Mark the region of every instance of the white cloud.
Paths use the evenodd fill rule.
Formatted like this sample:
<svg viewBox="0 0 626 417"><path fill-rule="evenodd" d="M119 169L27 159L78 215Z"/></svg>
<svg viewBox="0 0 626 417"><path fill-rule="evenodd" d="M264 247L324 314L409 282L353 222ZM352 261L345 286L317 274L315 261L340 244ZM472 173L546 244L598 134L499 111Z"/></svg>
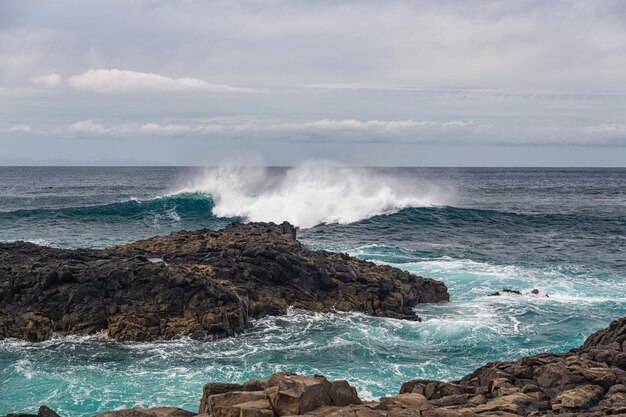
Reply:
<svg viewBox="0 0 626 417"><path fill-rule="evenodd" d="M195 129L185 125L172 125L174 124L167 125L161 125L157 123L148 123L140 126L137 130L139 132L149 134L180 134L189 133Z"/></svg>
<svg viewBox="0 0 626 417"><path fill-rule="evenodd" d="M63 84L63 80L60 75L55 73L44 75L32 78L30 81L37 85L46 88L55 88L59 87Z"/></svg>
<svg viewBox="0 0 626 417"><path fill-rule="evenodd" d="M362 121L354 119L344 119L340 120L334 119L323 119L315 121L300 123L286 123L274 126L278 128L301 130L374 130L387 131L411 129L429 127L440 127L449 128L466 126L473 123L470 121L458 121L438 122L426 121L404 120L396 120L386 121L376 120Z"/></svg>
<svg viewBox="0 0 626 417"><path fill-rule="evenodd" d="M7 129L6 131L8 132L27 133L31 133L35 132L30 125L27 125L23 124L21 125L17 125Z"/></svg>
<svg viewBox="0 0 626 417"><path fill-rule="evenodd" d="M8 130L14 132L45 133L55 136L70 134L91 135L108 135L114 137L153 136L176 137L189 136L210 139L239 139L244 137L262 141L338 143L340 142L406 144L435 143L448 145L461 144L481 144L507 146L547 146L562 145L585 146L626 146L626 123L607 123L578 126L513 126L498 124L477 123L469 120L434 121L400 120L375 120L363 121L355 119L323 119L314 121L288 122L279 123L268 120L247 121L243 118L237 121L233 119L171 124L147 123L128 123L108 126L91 120L82 120L63 128L46 132L36 131L25 125L16 126Z"/></svg>
<svg viewBox="0 0 626 417"><path fill-rule="evenodd" d="M101 124L97 123L92 120L84 120L71 124L66 130L71 133L101 134L115 131L115 128L106 128Z"/></svg>
<svg viewBox="0 0 626 417"><path fill-rule="evenodd" d="M91 69L81 74L69 77L67 81L69 86L75 89L100 93L150 92L208 92L219 93L242 92L251 92L251 89L233 87L221 84L212 84L202 80L193 78L170 78L158 74L116 69Z"/></svg>
<svg viewBox="0 0 626 417"><path fill-rule="evenodd" d="M202 132L206 133L211 132L215 132L223 130L224 126L215 124L197 125L191 125L171 124L163 125L156 123L148 123L136 127L128 126L121 128L127 131L134 131L147 134L168 135L179 135L191 133L198 133Z"/></svg>

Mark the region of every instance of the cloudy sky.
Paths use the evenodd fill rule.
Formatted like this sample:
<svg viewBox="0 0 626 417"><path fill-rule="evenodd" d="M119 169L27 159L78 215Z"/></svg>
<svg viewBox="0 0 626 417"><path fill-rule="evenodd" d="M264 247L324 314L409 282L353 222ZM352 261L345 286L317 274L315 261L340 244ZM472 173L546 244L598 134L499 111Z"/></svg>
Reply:
<svg viewBox="0 0 626 417"><path fill-rule="evenodd" d="M217 1L1 0L0 9L0 163L51 161L135 160L173 164L216 164L226 159L261 160L270 165L289 165L312 159L331 159L354 165L489 166L626 166L626 2L620 0L416 1L282 0Z"/></svg>

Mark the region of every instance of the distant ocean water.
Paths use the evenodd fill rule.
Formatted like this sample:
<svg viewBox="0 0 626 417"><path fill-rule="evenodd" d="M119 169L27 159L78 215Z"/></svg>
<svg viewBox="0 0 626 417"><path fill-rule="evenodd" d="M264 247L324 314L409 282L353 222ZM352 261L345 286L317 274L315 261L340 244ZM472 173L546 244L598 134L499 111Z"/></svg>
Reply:
<svg viewBox="0 0 626 417"><path fill-rule="evenodd" d="M85 416L120 407L170 405L196 410L204 383L211 381L243 381L286 370L348 379L365 399L396 393L402 382L415 378L455 379L490 360L508 360L543 351L565 351L580 344L587 335L626 313L626 169L418 168L352 169L323 164L309 164L295 168L160 168L0 167L0 241L26 240L56 247L105 247L182 229L218 228L234 220L290 221L300 226L299 239L312 247L343 252L445 281L451 293L451 303L417 306L422 323L368 317L360 314L315 314L292 310L288 316L258 320L253 329L235 338L213 342L114 343L103 335L61 338L38 344L15 341L0 341L0 414L33 410L45 403L63 415ZM520 289L525 295L493 297L487 295L502 288ZM540 296L527 295L533 288L540 289Z"/></svg>

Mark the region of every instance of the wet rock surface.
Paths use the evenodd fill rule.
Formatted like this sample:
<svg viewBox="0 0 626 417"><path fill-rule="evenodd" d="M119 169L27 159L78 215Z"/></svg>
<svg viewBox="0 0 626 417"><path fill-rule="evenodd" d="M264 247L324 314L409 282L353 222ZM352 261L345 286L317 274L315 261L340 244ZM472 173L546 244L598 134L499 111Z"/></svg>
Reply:
<svg viewBox="0 0 626 417"><path fill-rule="evenodd" d="M185 335L200 339L228 337L250 328L250 320L268 315L282 315L291 306L316 312L355 311L375 316L412 320L419 320L412 308L419 303L442 302L450 298L443 282L416 276L398 269L359 260L344 254L310 250L296 240L296 229L289 224L248 223L230 225L219 231L182 231L104 250L63 250L22 242L0 244L0 338L16 338L40 342L56 334L90 334L105 330L114 339L122 341L142 341L174 338Z"/></svg>
<svg viewBox="0 0 626 417"><path fill-rule="evenodd" d="M626 415L626 317L612 322L609 327L590 336L581 347L566 353L547 353L523 358L513 362L497 362L488 364L459 380L447 382L417 379L404 383L398 396L383 397L378 401L360 401L355 388L346 381L330 381L320 375L311 377L285 372L271 375L267 380L252 380L242 384L214 382L205 385L198 412L187 411L174 408L130 409L101 414L96 417L262 417L300 416L317 417L413 417L560 416L593 417L611 415ZM53 411L42 406L38 417L48 417L43 412ZM16 414L13 416L31 416L28 414Z"/></svg>

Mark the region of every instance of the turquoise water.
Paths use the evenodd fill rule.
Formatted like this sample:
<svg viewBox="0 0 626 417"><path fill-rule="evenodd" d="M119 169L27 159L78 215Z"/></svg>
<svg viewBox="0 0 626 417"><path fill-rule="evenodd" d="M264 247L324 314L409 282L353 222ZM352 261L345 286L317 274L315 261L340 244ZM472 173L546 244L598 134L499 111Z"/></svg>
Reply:
<svg viewBox="0 0 626 417"><path fill-rule="evenodd" d="M403 382L413 378L456 379L490 360L505 360L543 351L564 351L581 344L586 336L626 313L626 170L416 169L367 171L354 174L347 187L329 192L352 193L339 204L312 210L293 201L307 199L309 194L321 198L315 186L329 188L325 178L309 178L298 171L288 180L284 169L269 173L271 187L233 187L233 182L245 180L240 173L229 180L230 193L210 185L214 174L181 168L0 168L0 240L25 239L60 247L100 247L185 228L218 227L235 218L271 217L275 203L290 207L296 220L306 223L335 219L343 224L324 224L300 230L300 238L313 247L335 250L443 280L450 290L451 303L417 306L422 323L368 317L358 314L314 314L293 310L285 317L259 319L251 330L235 338L213 342L114 343L104 335L62 338L38 344L15 341L0 341L0 412L35 411L39 404L48 404L62 415L89 416L108 409L137 406L172 405L196 410L204 383L211 381L243 381L286 370L348 379L365 399L396 393ZM503 288L519 289L525 295L489 297L490 293ZM359 186L364 178L377 187L371 192ZM359 208L346 207L350 201L359 201ZM541 290L538 296L527 294L534 288ZM360 219L347 218L360 210Z"/></svg>

